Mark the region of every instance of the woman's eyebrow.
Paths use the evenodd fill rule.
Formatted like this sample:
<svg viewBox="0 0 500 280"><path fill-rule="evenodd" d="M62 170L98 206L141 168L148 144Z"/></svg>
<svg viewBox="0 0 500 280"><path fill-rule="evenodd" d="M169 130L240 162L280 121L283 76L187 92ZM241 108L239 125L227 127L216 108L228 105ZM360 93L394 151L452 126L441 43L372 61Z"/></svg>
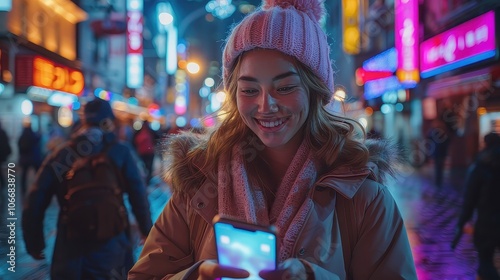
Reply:
<svg viewBox="0 0 500 280"><path fill-rule="evenodd" d="M274 81L282 79L288 77L288 76L297 75L297 73L293 71L288 71L288 72L281 74L278 75L271 79ZM258 80L257 78L249 76L240 76L238 79L238 81L242 80L244 81L257 82Z"/></svg>

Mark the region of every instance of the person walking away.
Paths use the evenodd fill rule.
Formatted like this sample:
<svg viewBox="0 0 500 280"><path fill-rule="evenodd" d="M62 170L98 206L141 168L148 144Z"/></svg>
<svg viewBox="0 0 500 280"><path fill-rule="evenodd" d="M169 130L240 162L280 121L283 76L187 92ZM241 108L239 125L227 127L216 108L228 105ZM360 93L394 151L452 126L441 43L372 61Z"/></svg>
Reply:
<svg viewBox="0 0 500 280"><path fill-rule="evenodd" d="M462 236L466 223L472 219L474 212L477 212L477 216L474 226L473 241L478 254L479 264L477 270L478 277L483 280L499 280L498 268L495 268L494 261L495 250L500 248L500 140L500 136L496 133L489 133L484 138L485 148L477 155L475 160L469 168L465 183L464 199L451 247L455 248Z"/></svg>
<svg viewBox="0 0 500 280"><path fill-rule="evenodd" d="M28 176L31 169L35 174L40 166L42 160L41 141L41 136L33 131L31 125L31 121L23 121L23 129L21 134L18 140L19 158L20 182L21 192L23 196L26 192Z"/></svg>
<svg viewBox="0 0 500 280"><path fill-rule="evenodd" d="M128 147L118 141L114 129L115 118L109 102L96 98L84 106L83 126L63 146L45 159L30 191L22 215L22 229L27 252L35 259L44 259L45 246L43 221L45 212L54 195L61 209L58 217L56 238L50 272L52 280L105 279L123 279L133 264L133 258L130 225L122 194L126 193L143 239L147 236L152 225L151 215L145 187Z"/></svg>
<svg viewBox="0 0 500 280"><path fill-rule="evenodd" d="M430 140L433 145L433 149L431 151L431 155L433 159L434 169L434 180L436 188L441 188L443 183L444 170L452 135L451 131L447 127L444 121L439 119L435 119L432 123L430 129L427 134L427 138Z"/></svg>
<svg viewBox="0 0 500 280"><path fill-rule="evenodd" d="M7 182L5 176L4 178L3 164L7 159L10 155L12 151L9 139L6 132L5 131L2 126L1 121L0 124L0 193L3 193L4 188L7 186Z"/></svg>
<svg viewBox="0 0 500 280"><path fill-rule="evenodd" d="M193 279L244 278L250 276L248 271L218 264L212 222L216 214L222 217L267 227L272 226L277 229L277 270L260 272L259 276L266 279L417 279L415 266L403 220L392 195L382 183L384 176L395 172L396 147L389 140L367 140L362 126L354 120L329 110L334 90L334 72L330 59L330 45L319 22L325 10L322 0L265 0L259 8L245 17L230 33L223 52L223 82L227 97L220 112L224 116L218 125L200 133L185 132L168 138L166 152L167 178L173 193L148 236L138 261L129 272L129 280L148 279Z"/></svg>
<svg viewBox="0 0 500 280"><path fill-rule="evenodd" d="M156 134L150 127L150 124L147 120L143 122L142 126L135 134L133 138L133 143L138 155L141 159L145 166L146 172L146 184L150 184L149 183L152 177L153 170L153 166L155 154L155 143L157 139Z"/></svg>

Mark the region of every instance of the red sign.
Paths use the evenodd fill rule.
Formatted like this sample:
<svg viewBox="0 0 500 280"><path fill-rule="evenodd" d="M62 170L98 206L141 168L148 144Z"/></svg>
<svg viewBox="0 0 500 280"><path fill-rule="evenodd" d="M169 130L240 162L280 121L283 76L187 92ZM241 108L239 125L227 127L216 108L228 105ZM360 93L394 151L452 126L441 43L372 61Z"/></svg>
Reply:
<svg viewBox="0 0 500 280"><path fill-rule="evenodd" d="M123 34L126 32L126 28L127 26L125 20L113 19L108 18L103 20L101 19L93 21L90 25L94 32L94 34L98 37L102 36L111 35Z"/></svg>
<svg viewBox="0 0 500 280"><path fill-rule="evenodd" d="M7 50L3 49L0 48L0 81L6 82L10 82L8 77L6 77L8 74L10 70L9 69L9 56Z"/></svg>
<svg viewBox="0 0 500 280"><path fill-rule="evenodd" d="M127 14L127 54L142 54L143 50L143 38L142 34L143 30L143 17L141 11L129 11Z"/></svg>
<svg viewBox="0 0 500 280"><path fill-rule="evenodd" d="M355 72L356 83L360 86L365 84L366 82L370 81L389 77L393 75L393 72L389 71L375 71L367 70L362 68L358 68Z"/></svg>
<svg viewBox="0 0 500 280"><path fill-rule="evenodd" d="M82 93L84 86L84 77L81 71L53 62L40 56L18 56L15 63L16 69L15 82L15 86L18 87L36 86L70 93L77 95Z"/></svg>

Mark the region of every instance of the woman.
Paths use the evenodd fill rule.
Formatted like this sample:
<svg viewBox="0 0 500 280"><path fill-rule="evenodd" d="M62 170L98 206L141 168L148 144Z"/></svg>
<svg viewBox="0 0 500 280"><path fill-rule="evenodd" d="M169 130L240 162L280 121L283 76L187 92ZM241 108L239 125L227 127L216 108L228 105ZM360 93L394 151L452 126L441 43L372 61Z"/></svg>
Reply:
<svg viewBox="0 0 500 280"><path fill-rule="evenodd" d="M394 200L386 188L374 180L381 179L384 170L390 171L387 159L393 156L384 152L383 145L374 146L375 155L369 154L363 130L355 121L334 115L324 108L331 100L333 89L333 72L329 58L329 49L326 37L318 23L323 7L318 1L269 1L234 28L226 44L223 65L223 82L229 97L225 104L227 115L217 129L202 135L182 134L172 139L168 147L171 156L167 176L174 192L147 239L139 260L129 273L129 279L215 279L221 277L248 278L248 271L217 265L212 220L216 214L255 224L276 226L278 233L278 257L279 269L259 274L266 279L356 279L416 279L414 264L403 222ZM368 161L378 162L378 167Z"/></svg>

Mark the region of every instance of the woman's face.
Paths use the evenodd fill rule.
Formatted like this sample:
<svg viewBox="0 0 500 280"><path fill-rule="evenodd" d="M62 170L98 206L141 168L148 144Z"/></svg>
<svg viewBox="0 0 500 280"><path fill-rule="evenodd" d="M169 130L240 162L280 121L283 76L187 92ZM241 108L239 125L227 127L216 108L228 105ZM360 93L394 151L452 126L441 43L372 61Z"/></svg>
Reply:
<svg viewBox="0 0 500 280"><path fill-rule="evenodd" d="M238 110L245 124L259 137L263 144L270 148L292 150L297 148L302 141L303 135L302 127L308 115L309 109L309 95L298 74L292 58L274 50L256 49L243 54L237 79L237 90L236 97Z"/></svg>

